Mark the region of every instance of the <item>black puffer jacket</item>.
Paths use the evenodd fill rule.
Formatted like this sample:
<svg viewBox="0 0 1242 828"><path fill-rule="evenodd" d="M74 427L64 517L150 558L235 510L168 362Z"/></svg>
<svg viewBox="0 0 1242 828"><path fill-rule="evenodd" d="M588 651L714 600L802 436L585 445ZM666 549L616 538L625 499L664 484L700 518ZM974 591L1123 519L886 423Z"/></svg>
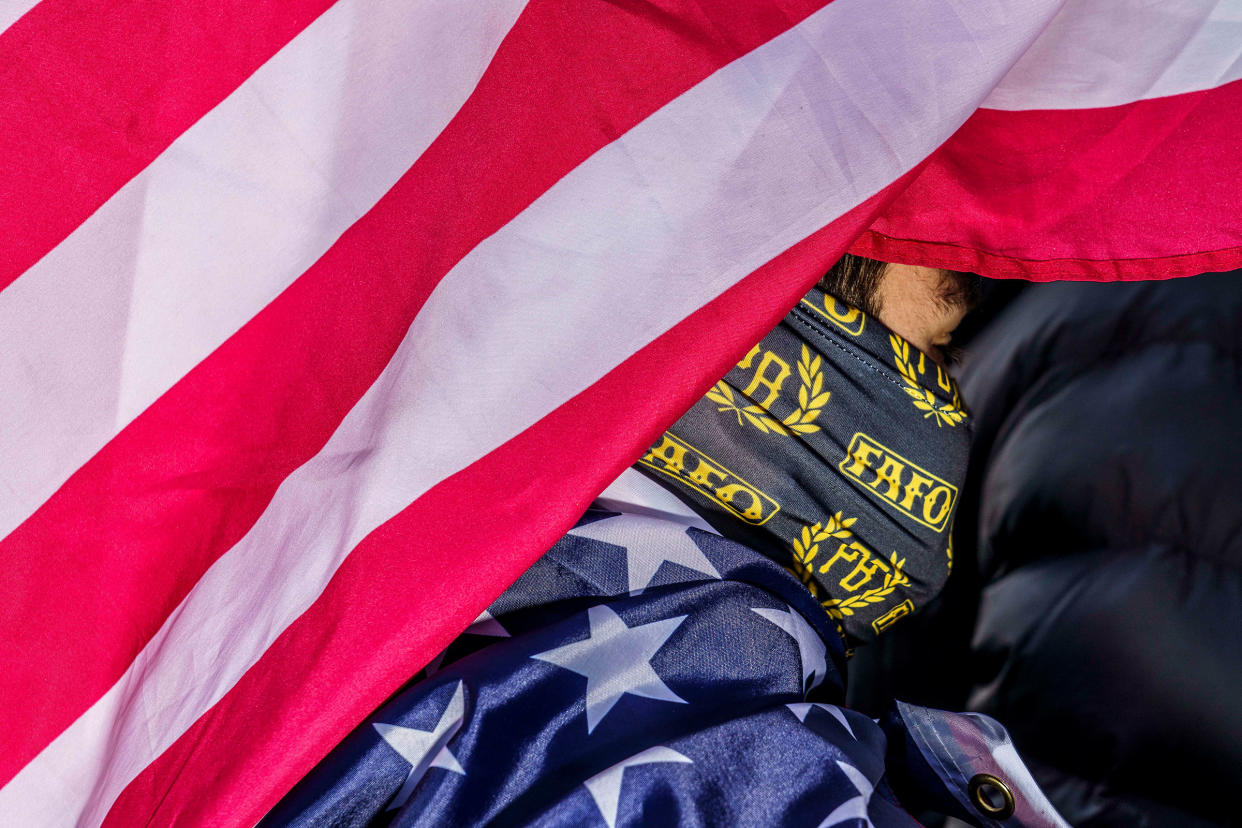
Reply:
<svg viewBox="0 0 1242 828"><path fill-rule="evenodd" d="M925 703L961 703L1002 720L1059 810L1076 826L1180 826L1242 824L1242 271L1158 283L1036 285L1019 294L971 343L960 379L978 434L956 523L957 565L950 590L922 627L863 664L862 686L895 692ZM969 649L954 653L954 636L972 630Z"/></svg>

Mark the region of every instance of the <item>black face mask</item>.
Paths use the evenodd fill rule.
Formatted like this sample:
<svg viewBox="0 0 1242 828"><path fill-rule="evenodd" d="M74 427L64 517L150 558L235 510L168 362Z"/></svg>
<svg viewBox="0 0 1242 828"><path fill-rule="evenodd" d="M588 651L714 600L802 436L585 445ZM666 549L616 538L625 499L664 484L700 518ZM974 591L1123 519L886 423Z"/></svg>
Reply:
<svg viewBox="0 0 1242 828"><path fill-rule="evenodd" d="M837 623L850 646L869 640L937 594L947 577L952 561L950 534L969 449L971 426L955 385L945 370L873 319L814 288L761 342L657 441L636 467L677 494L725 536L747 544L786 565L809 588Z"/></svg>

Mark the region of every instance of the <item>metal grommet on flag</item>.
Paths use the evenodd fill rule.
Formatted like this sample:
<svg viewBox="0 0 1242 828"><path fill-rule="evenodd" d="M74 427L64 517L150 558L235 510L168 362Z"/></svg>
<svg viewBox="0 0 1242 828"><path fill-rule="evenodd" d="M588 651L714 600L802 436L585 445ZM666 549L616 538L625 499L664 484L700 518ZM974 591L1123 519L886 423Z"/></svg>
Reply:
<svg viewBox="0 0 1242 828"><path fill-rule="evenodd" d="M969 793L972 804L983 814L994 819L1003 820L1013 816L1015 809L1015 801L1013 793L1005 782L992 774L980 773L972 777L969 784ZM996 803L998 796L1001 801Z"/></svg>

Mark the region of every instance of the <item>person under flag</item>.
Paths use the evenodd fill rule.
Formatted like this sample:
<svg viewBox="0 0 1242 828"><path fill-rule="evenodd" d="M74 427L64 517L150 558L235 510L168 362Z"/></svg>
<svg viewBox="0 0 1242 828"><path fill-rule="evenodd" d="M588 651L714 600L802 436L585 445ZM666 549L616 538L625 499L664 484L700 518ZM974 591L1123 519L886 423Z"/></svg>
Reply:
<svg viewBox="0 0 1242 828"><path fill-rule="evenodd" d="M910 810L933 808L980 826L1066 826L1025 769L1003 727L987 717L930 710L899 703L879 722L843 707L847 656L934 598L950 572L953 515L966 468L972 424L940 351L973 301L977 280L966 274L879 263L847 255L721 380L658 439L577 523L409 686L367 719L270 813L261 825L760 825L917 825Z"/></svg>
<svg viewBox="0 0 1242 828"><path fill-rule="evenodd" d="M1241 266L1242 72L1235 0L732 0L626 3L553 0L233 0L199 5L157 0L14 0L0 13L0 560L0 814L15 825L252 825L478 618L573 528L603 489L652 450L688 410L720 419L692 448L739 476L732 483L703 470L724 513L764 510L743 489L768 485L759 451L743 463L711 454L744 449L746 428L771 441L784 462L812 470L830 435L856 460L796 494L740 545L782 572L796 563L767 549L763 534L812 525L798 587L830 622L821 692L832 693L837 651L907 612L888 602L909 586L911 609L944 577L926 554L952 514L952 458L970 415L941 383L930 347L888 320L898 339L863 344L938 447L925 458L901 434L802 432L862 398L826 385L840 350L755 354L766 371L747 402L747 353L788 317L844 253L931 269L1040 280L1165 278ZM687 704L622 693L590 734L606 734L638 702L687 712L693 691L665 671L661 652L682 652L677 630L651 655L655 677ZM648 622L612 581L601 581L596 622L619 634ZM591 635L585 607L537 652L581 666L570 647ZM454 689L400 725L450 739ZM796 606L782 597L745 608L745 628L771 645L787 632L754 610ZM627 766L619 776L622 816L628 781L697 765L676 761ZM659 743L608 759L698 754L691 745ZM548 681L589 681L565 666L528 658ZM875 770L854 747L837 757L873 782ZM778 674L795 672L795 651L768 648ZM817 513L840 492L859 510ZM735 563L699 546L722 579ZM686 488L661 470L640 462L640 473ZM606 803L617 774L591 784ZM852 599L888 579L891 594ZM422 736L393 736L413 756ZM838 791L861 790L839 766ZM470 752L450 752L468 778Z"/></svg>

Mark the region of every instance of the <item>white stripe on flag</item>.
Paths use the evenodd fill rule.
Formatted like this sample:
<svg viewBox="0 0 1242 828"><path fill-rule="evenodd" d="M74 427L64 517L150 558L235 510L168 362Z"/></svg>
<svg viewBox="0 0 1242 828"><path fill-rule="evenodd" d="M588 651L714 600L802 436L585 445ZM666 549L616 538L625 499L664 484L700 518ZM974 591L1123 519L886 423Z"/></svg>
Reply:
<svg viewBox="0 0 1242 828"><path fill-rule="evenodd" d="M468 16L447 0L421 5L418 18L394 0L343 0L330 9L0 296L0 456L0 539L22 522L107 441L293 281L387 190L439 132L467 95L526 0L505 0ZM1108 7L1071 0L984 102L985 107L1009 109L1107 107L1142 98L1203 89L1242 77L1242 0L1172 0L1161 4L1124 0ZM22 6L9 1L0 16Z"/></svg>
<svg viewBox="0 0 1242 828"><path fill-rule="evenodd" d="M340 0L182 136L57 247L0 294L0 506L0 539L17 527L103 445L303 273L394 184L440 132L470 94L527 1L510 0L464 5L453 0L430 0L413 6L403 0Z"/></svg>
<svg viewBox="0 0 1242 828"><path fill-rule="evenodd" d="M627 357L764 263L886 186L932 151L962 123L1055 11L1056 3L989 2L964 15L960 1L838 0L774 40L720 70L587 160L461 261L434 291L386 369L342 423L323 450L286 479L252 530L212 566L114 687L0 791L0 811L32 825L99 822L125 786L231 688L283 630L315 601L354 545L436 483L492 450L583 390Z"/></svg>
<svg viewBox="0 0 1242 828"><path fill-rule="evenodd" d="M0 35L37 4L40 0L0 0Z"/></svg>
<svg viewBox="0 0 1242 828"><path fill-rule="evenodd" d="M1034 44L983 103L984 107L1003 110L1074 109L1115 106L1130 102L1212 88L1242 78L1242 0L1107 0L1069 0Z"/></svg>

